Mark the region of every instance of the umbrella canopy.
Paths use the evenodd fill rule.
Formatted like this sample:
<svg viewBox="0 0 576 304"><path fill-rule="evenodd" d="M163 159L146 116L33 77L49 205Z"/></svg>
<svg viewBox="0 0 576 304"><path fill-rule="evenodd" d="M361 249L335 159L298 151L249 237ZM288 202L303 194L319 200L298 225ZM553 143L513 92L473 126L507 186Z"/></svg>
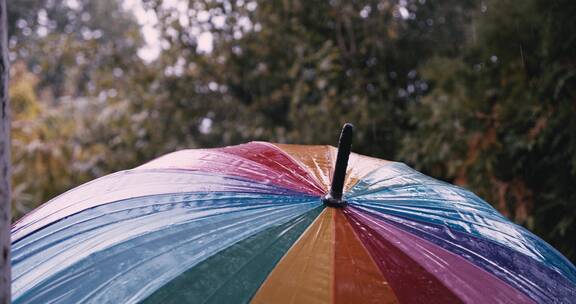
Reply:
<svg viewBox="0 0 576 304"><path fill-rule="evenodd" d="M334 206L326 196L332 184L333 167L338 151L332 146L306 146L252 142L247 144L213 149L183 150L166 155L134 169L105 176L71 190L44 204L15 224L12 231L13 302L18 303L128 303L135 302L164 303L229 303L234 302L273 303L497 303L576 302L576 268L552 247L525 229L509 221L476 195L464 189L426 176L401 163L382 160L352 153L349 157L346 178L342 180L345 202L337 198Z"/></svg>

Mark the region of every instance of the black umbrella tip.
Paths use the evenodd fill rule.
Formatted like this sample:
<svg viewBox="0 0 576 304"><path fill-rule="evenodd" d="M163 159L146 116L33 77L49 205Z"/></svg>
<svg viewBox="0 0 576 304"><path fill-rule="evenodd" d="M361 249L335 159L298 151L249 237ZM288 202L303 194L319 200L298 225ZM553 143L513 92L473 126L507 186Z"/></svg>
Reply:
<svg viewBox="0 0 576 304"><path fill-rule="evenodd" d="M340 150L345 149L347 152L348 155L351 147L352 140L354 128L354 125L350 123L345 123L342 128L341 134L339 139L338 148Z"/></svg>
<svg viewBox="0 0 576 304"><path fill-rule="evenodd" d="M343 189L345 181L347 165L351 148L353 132L353 126L350 122L343 125L339 140L337 157L334 170L330 192L325 197L321 198L325 205L332 207L342 207L346 205L346 202L343 198Z"/></svg>

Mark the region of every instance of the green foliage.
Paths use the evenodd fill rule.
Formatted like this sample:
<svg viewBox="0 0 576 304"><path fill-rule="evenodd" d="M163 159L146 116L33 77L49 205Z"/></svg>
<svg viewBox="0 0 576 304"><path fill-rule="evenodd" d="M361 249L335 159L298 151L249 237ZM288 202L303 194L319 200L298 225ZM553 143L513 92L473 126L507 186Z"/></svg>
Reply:
<svg viewBox="0 0 576 304"><path fill-rule="evenodd" d="M116 131L110 131L110 127L118 129L130 124L125 118L126 105L121 103L104 104L92 98L62 99L55 105L41 103L35 93L38 79L26 69L25 65L20 63L13 66L10 93L13 115L12 132L14 203L13 213L17 217L28 212L41 202L53 197L75 185L95 178L114 170L114 166L125 166L131 164L132 156L124 157L117 155L111 159L109 157L122 140L113 141Z"/></svg>
<svg viewBox="0 0 576 304"><path fill-rule="evenodd" d="M199 100L183 104L195 113L206 111L193 108L210 99L210 106L206 108L218 123L226 123L233 119L232 130L241 129L242 133L224 137L238 140L263 139L281 142L320 143L333 143L343 122L354 121L358 128L356 149L368 154L393 157L406 120L405 104L423 92L414 69L430 54L451 52L463 39L462 29L451 27L446 23L432 27L426 22L464 9L469 1L444 1L442 16L435 16L433 8L439 8L423 1L410 3L410 7L418 11L418 18L405 20L398 16L398 5L393 2L366 1L361 3L350 1L317 2L311 1L277 1L192 1L186 9L191 17L184 24L173 17L179 9L162 5L163 1L147 1L161 19L162 30L169 46L160 59L164 65L173 65L179 60L185 64L183 74L169 79L170 85L185 87L194 82L205 88L211 83L219 89L202 94L201 89L193 92L175 91L169 93L192 99L195 94ZM196 38L198 28L215 36L214 48L210 54L198 52ZM230 106L218 107L219 103L233 104L238 115L230 118ZM455 23L468 17L460 15L450 21ZM313 132L309 130L335 130L332 132ZM212 18L201 18L207 11ZM217 140L207 145L221 145ZM374 145L374 141L387 144Z"/></svg>
<svg viewBox="0 0 576 304"><path fill-rule="evenodd" d="M118 146L132 143L118 138L118 130L126 130L125 125L133 125L129 118L127 100L120 100L118 92L111 84L118 86L126 83L121 78L124 67L134 64L134 54L142 44L139 27L131 13L122 10L115 0L100 1L71 1L78 5L72 8L67 1L18 1L9 4L10 52L13 61L10 86L10 94L13 113L13 151L14 217L18 218L41 203L72 187L120 168L133 165L136 161L133 156L125 157L121 153L107 159Z"/></svg>
<svg viewBox="0 0 576 304"><path fill-rule="evenodd" d="M409 110L414 130L406 136L400 154L420 169L468 187L487 200L494 203L501 212L536 232L572 258L576 257L576 215L574 186L576 182L576 109L573 104L576 97L576 73L574 65L574 52L576 44L569 34L576 29L576 24L571 17L576 8L565 0L562 6L559 1L552 4L542 1L499 1L487 2L488 11L477 16L478 35L476 43L472 42L462 54L454 58L434 58L421 67L422 76L432 84L432 90ZM564 36L557 35L561 23Z"/></svg>
<svg viewBox="0 0 576 304"><path fill-rule="evenodd" d="M143 0L146 11L156 17L161 53L154 61L145 61L137 54L144 45L141 22L117 0L94 1L20 0L9 5L13 68L11 95L14 108L14 160L15 214L17 218L42 202L76 185L107 173L136 166L156 156L177 149L228 145L254 140L310 144L334 144L343 121L351 121L358 127L353 150L364 154L403 161L435 177L466 186L496 206L501 212L545 238L574 260L576 256L576 215L574 187L576 183L575 56L576 42L575 5L569 1L386 0L382 1L224 0L175 1ZM202 45L201 37L213 39L209 49Z"/></svg>

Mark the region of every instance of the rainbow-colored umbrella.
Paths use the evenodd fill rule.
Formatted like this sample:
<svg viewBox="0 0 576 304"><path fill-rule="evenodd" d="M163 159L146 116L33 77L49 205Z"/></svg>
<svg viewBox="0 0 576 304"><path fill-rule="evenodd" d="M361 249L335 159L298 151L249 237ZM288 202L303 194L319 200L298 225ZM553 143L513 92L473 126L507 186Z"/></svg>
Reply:
<svg viewBox="0 0 576 304"><path fill-rule="evenodd" d="M576 303L576 268L552 247L525 229L509 221L481 199L467 190L430 178L402 164L350 153L330 146L306 146L252 142L247 144L214 149L183 150L166 155L137 168L108 175L78 187L46 203L14 225L12 232L13 302L18 303L238 303L243 302L266 303Z"/></svg>

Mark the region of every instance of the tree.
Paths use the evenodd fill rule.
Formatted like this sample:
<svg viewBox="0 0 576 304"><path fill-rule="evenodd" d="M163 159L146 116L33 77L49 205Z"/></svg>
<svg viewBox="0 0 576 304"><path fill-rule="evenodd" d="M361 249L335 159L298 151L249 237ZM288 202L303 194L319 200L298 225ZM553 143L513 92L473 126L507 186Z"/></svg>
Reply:
<svg viewBox="0 0 576 304"><path fill-rule="evenodd" d="M454 52L465 35L463 28L456 25L465 21L472 1L444 1L440 4L423 1L234 1L189 1L185 7L173 7L162 1L148 0L148 4L155 10L166 47L158 62L165 66L179 66L179 72L160 79L159 89L172 88L169 93L171 100L178 100L178 111L185 113L185 121L172 123L189 125L185 131L194 133L196 141L208 146L235 143L251 139L308 144L331 144L343 122L352 121L357 127L355 146L356 151L376 156L394 158L407 121L405 106L426 91L426 84L421 81L415 68L433 54ZM213 122L213 132L209 135L198 132L198 126L206 118ZM210 52L198 48L200 36L213 37ZM320 130L334 130L335 134ZM222 132L227 134L222 142Z"/></svg>
<svg viewBox="0 0 576 304"><path fill-rule="evenodd" d="M7 43L7 19L6 0L1 0L0 3L0 245L1 249L0 260L0 303L9 303L11 295L10 246L11 206L11 185L10 181L11 177L10 158L10 105L8 97L8 88L9 66Z"/></svg>
<svg viewBox="0 0 576 304"><path fill-rule="evenodd" d="M206 0L184 1L143 0L149 12L158 18L160 57L149 63L135 55L143 44L138 21L116 0L22 0L11 3L9 12L12 65L11 95L13 119L13 178L14 214L16 218L57 194L90 179L114 171L129 168L176 149L221 146L256 140L310 144L332 144L343 121L351 121L358 127L353 149L359 153L406 162L437 178L464 185L493 204L506 215L536 232L572 258L576 260L574 198L576 142L574 138L574 57L574 1L449 0L441 1L412 0L316 1Z"/></svg>
<svg viewBox="0 0 576 304"><path fill-rule="evenodd" d="M472 189L486 200L493 203L498 210L518 223L526 226L559 249L573 261L576 257L576 196L573 189L576 184L576 120L576 110L574 106L576 82L576 44L573 33L576 29L576 23L572 17L576 12L576 6L570 1L547 1L537 0L523 1L488 1L479 9L475 18L476 30L475 40L470 39L462 53L453 57L438 57L421 66L420 72L433 89L410 109L413 130L405 138L401 155L419 169Z"/></svg>
<svg viewBox="0 0 576 304"><path fill-rule="evenodd" d="M130 167L152 157L149 153L143 158L133 150L138 145L138 116L130 112L126 92L130 92L136 85L131 83L133 74L142 75L140 69L146 65L135 54L142 43L138 25L133 15L121 8L121 3L115 0L93 1L13 1L8 9L10 55L12 59L10 94L12 109L12 144L13 218L18 218L42 203L74 186L113 171Z"/></svg>

